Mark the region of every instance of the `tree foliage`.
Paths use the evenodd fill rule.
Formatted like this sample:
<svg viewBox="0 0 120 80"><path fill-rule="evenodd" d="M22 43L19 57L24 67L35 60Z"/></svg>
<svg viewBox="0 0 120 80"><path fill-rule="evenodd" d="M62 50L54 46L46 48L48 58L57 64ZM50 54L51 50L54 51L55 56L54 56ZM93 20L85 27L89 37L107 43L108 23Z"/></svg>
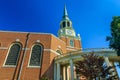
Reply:
<svg viewBox="0 0 120 80"><path fill-rule="evenodd" d="M117 16L113 17L113 19L111 23L111 36L107 36L106 40L109 41L109 47L115 49L117 51L117 55L120 56L120 16Z"/></svg>
<svg viewBox="0 0 120 80"><path fill-rule="evenodd" d="M75 65L76 69L75 70L77 74L81 74L85 76L90 80L92 80L96 78L96 77L100 77L105 78L108 80L117 80L117 75L112 75L114 72L113 68L115 68L111 66L107 66L104 61L104 58L99 56L95 55L93 51L92 53L88 55L89 54L82 55L83 59L82 61L78 61Z"/></svg>

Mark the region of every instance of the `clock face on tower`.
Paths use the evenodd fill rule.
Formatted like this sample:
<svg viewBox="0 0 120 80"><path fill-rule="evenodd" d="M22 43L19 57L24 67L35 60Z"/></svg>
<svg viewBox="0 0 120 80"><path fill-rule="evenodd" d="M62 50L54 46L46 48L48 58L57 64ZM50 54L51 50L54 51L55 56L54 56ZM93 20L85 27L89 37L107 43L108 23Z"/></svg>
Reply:
<svg viewBox="0 0 120 80"><path fill-rule="evenodd" d="M73 33L72 30L67 30L67 34L72 34Z"/></svg>
<svg viewBox="0 0 120 80"><path fill-rule="evenodd" d="M73 36L75 36L74 31L70 29L66 29L66 35Z"/></svg>

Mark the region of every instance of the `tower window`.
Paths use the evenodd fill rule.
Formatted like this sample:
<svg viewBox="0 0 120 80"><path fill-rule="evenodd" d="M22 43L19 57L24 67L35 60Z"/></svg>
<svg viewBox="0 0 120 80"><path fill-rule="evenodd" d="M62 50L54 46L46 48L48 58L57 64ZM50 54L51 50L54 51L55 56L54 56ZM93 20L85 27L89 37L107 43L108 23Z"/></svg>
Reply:
<svg viewBox="0 0 120 80"><path fill-rule="evenodd" d="M63 22L63 28L67 25L65 24L67 23Z"/></svg>
<svg viewBox="0 0 120 80"><path fill-rule="evenodd" d="M70 46L73 47L74 47L74 40L70 40Z"/></svg>
<svg viewBox="0 0 120 80"><path fill-rule="evenodd" d="M63 53L59 50L55 51L60 54L61 54Z"/></svg>
<svg viewBox="0 0 120 80"><path fill-rule="evenodd" d="M31 54L29 66L41 66L41 61L43 48L40 44L35 44L32 49L32 53Z"/></svg>
<svg viewBox="0 0 120 80"><path fill-rule="evenodd" d="M70 22L67 22L67 26L70 27Z"/></svg>
<svg viewBox="0 0 120 80"><path fill-rule="evenodd" d="M20 52L21 48L21 45L17 43L16 43L12 44L12 45L9 50L9 51L5 65L8 65L15 66L17 62Z"/></svg>

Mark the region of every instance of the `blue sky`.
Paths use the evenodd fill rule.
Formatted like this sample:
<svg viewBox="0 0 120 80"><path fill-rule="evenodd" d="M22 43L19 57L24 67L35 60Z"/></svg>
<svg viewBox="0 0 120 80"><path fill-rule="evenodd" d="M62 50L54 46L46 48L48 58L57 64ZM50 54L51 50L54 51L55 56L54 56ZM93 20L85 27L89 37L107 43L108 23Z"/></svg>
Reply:
<svg viewBox="0 0 120 80"><path fill-rule="evenodd" d="M65 3L68 11L68 14L70 18L73 23L73 26L77 35L78 33L81 35L82 43L83 48L104 48L108 47L109 43L104 40L107 38L105 37L110 35L110 22L112 21L112 17L115 16L119 16L120 14L120 0L0 0L0 30L15 31L35 32L47 33L51 33L57 36L57 34L59 27L60 22L62 18L64 5Z"/></svg>

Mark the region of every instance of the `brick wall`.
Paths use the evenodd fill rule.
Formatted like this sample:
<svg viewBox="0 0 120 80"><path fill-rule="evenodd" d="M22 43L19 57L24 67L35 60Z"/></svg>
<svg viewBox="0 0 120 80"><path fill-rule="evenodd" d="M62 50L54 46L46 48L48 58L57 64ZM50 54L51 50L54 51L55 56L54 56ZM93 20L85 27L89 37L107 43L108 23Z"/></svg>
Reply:
<svg viewBox="0 0 120 80"><path fill-rule="evenodd" d="M56 52L57 49L61 49L61 50L64 54L66 51L66 47L65 49L66 45L65 42L64 42L57 38L53 35L49 34L30 33L28 41L27 49L24 54L23 51L24 53L24 48L26 40L26 37L28 33L20 32L0 32L0 60L1 58L0 63L0 79L2 80L6 80L4 79L8 80L17 79L20 71L21 62L23 62L23 66L21 71L20 80L39 80L41 76L42 77L45 76L52 80L53 80L54 69L53 62L54 57L58 55ZM9 48L12 43L16 41L16 40L22 44L22 48L23 48L20 53L19 59L18 63L16 67L5 67L4 64ZM39 41L44 47L43 58L42 62L42 66L37 68L33 68L28 66L32 47L35 42L36 44L36 41ZM24 63L22 58L25 53L24 61Z"/></svg>

